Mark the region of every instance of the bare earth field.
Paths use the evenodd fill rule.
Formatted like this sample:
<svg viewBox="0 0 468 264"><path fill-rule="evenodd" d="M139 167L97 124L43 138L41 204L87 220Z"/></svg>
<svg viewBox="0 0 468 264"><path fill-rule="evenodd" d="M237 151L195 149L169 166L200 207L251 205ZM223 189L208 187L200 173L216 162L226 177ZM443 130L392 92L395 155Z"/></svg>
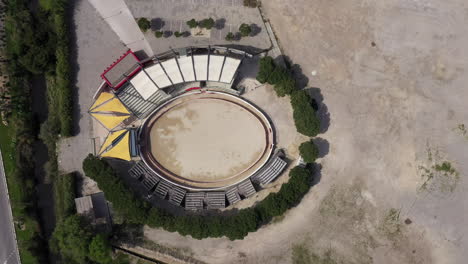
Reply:
<svg viewBox="0 0 468 264"><path fill-rule="evenodd" d="M319 87L330 116L330 123L322 137L330 143L327 155L319 161L323 167L320 180L297 207L287 212L286 216L250 235L242 241L230 241L224 238L196 240L160 230L145 230L146 236L168 247L189 248L193 257L209 263L289 263L302 252L302 258L327 256L340 263L465 263L468 258L468 212L467 208L468 138L466 130L468 123L468 95L466 70L468 61L468 3L462 0L440 1L420 1L398 0L378 1L270 0L263 2L263 11L272 24L285 54L302 67L311 87Z"/></svg>

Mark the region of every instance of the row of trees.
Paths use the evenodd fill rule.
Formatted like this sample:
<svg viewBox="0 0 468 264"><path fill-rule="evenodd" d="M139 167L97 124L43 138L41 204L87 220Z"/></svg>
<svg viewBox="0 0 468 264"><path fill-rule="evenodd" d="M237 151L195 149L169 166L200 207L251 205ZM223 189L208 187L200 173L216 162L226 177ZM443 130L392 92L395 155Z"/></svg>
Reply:
<svg viewBox="0 0 468 264"><path fill-rule="evenodd" d="M312 104L312 100L306 91L297 89L295 80L290 70L282 67L275 64L273 58L269 56L261 57L259 64L259 71L256 78L261 83L268 83L272 85L276 93L280 98L290 94L290 99L293 110L293 116L296 128L299 133L311 137L315 136L319 133L320 127L320 121Z"/></svg>
<svg viewBox="0 0 468 264"><path fill-rule="evenodd" d="M29 5L31 1L22 0L6 1L6 18L5 22L6 40L7 69L10 80L8 85L12 99L9 120L13 131L12 140L15 150L14 161L16 165L13 171L8 171L7 175L14 218L17 225L17 236L21 259L23 263L47 263L47 245L40 231L34 173L33 144L36 139L39 125L32 112L31 79L33 75L45 75L48 82L47 90L48 114L48 121L42 125L40 136L49 148L49 161L46 167L49 176L57 174L57 162L55 148L58 135L68 136L72 135L72 101L71 78L69 58L69 39L68 24L66 12L68 0L48 0L40 1L41 5L32 12ZM67 206L63 206L64 210L70 210L70 199L66 198Z"/></svg>
<svg viewBox="0 0 468 264"><path fill-rule="evenodd" d="M80 264L91 263L108 264L113 263L111 256L112 250L107 235L96 233L91 227L84 217L75 214L69 216L59 223L57 225L50 243L51 249L61 254L63 263L75 263Z"/></svg>
<svg viewBox="0 0 468 264"><path fill-rule="evenodd" d="M225 40L228 41L239 40L243 37L246 37L251 35L253 30L251 25L243 23L244 24L241 24L239 28L239 32L235 33L230 32L226 35Z"/></svg>
<svg viewBox="0 0 468 264"><path fill-rule="evenodd" d="M210 17L210 18L203 19L198 21L193 18L185 23L191 28L195 28L199 27L200 28L204 28L209 30L214 27L215 23L214 19Z"/></svg>
<svg viewBox="0 0 468 264"><path fill-rule="evenodd" d="M282 186L279 192L270 194L262 201L253 207L242 209L233 214L229 213L215 216L185 215L177 216L171 214L163 209L151 207L149 203L136 196L121 180L107 162L90 154L83 162L83 168L86 175L96 181L99 187L106 193L106 197L112 204L114 209L129 223L146 224L152 227L161 227L172 232L178 232L183 235L190 235L197 239L226 236L230 239L241 239L261 226L267 223L274 217L282 214L288 209L296 205L310 188L312 173L311 166L306 168L296 167L291 170L289 181Z"/></svg>

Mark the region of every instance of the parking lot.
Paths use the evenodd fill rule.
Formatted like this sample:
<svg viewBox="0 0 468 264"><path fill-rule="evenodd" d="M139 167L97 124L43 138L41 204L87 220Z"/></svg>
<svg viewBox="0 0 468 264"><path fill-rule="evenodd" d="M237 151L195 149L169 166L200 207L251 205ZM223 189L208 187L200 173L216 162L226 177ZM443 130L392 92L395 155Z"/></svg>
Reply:
<svg viewBox="0 0 468 264"><path fill-rule="evenodd" d="M243 7L243 0L161 0L157 1L144 0L140 1L127 1L127 5L135 18L145 17L152 22L152 29L145 33L146 38L150 44L155 54L167 51L171 48L176 48L194 45L222 45L220 44L243 45L260 49L266 49L270 48L271 44L262 19L258 9ZM190 29L185 22L191 19L201 20L212 17L215 21L215 25L211 30L210 38L189 36L176 38L173 33L177 31L182 32L190 32ZM245 37L237 41L226 41L225 38L229 32L236 33L242 22L251 25L253 29L251 36ZM153 31L169 31L173 34L169 37L156 38Z"/></svg>

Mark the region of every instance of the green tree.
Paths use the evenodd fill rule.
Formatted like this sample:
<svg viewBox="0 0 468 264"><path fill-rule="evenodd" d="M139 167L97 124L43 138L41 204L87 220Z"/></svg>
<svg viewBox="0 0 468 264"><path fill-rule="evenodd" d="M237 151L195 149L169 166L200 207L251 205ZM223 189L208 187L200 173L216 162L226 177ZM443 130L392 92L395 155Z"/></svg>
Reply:
<svg viewBox="0 0 468 264"><path fill-rule="evenodd" d="M174 33L175 37L179 38L180 37L184 34L178 31L175 32Z"/></svg>
<svg viewBox="0 0 468 264"><path fill-rule="evenodd" d="M147 30L151 28L151 23L147 18L141 17L143 18L139 18L137 22L138 25L141 30L141 31L146 32L147 32Z"/></svg>
<svg viewBox="0 0 468 264"><path fill-rule="evenodd" d="M292 94L295 90L296 92L296 84L295 79L290 76L287 78L282 80L277 84L274 87L274 89L277 95L281 97Z"/></svg>
<svg viewBox="0 0 468 264"><path fill-rule="evenodd" d="M155 36L156 38L160 38L165 34L161 31L155 31Z"/></svg>
<svg viewBox="0 0 468 264"><path fill-rule="evenodd" d="M265 56L259 60L259 71L256 78L260 83L266 83L268 80L273 71L275 70L276 66L272 57L268 56Z"/></svg>
<svg viewBox="0 0 468 264"><path fill-rule="evenodd" d="M308 140L310 141L303 142L300 146L299 149L301 155L303 159L306 163L310 163L314 162L317 158L319 154L319 150L312 140Z"/></svg>
<svg viewBox="0 0 468 264"><path fill-rule="evenodd" d="M251 26L247 24L244 23L240 25L239 30L242 36L245 37L249 36L251 34L252 30Z"/></svg>
<svg viewBox="0 0 468 264"><path fill-rule="evenodd" d="M103 235L99 234L94 237L89 245L89 258L94 261L101 264L107 264L112 263L111 252L112 250L107 238Z"/></svg>
<svg viewBox="0 0 468 264"><path fill-rule="evenodd" d="M225 40L228 41L233 41L234 39L234 34L231 32L230 32L225 36Z"/></svg>
<svg viewBox="0 0 468 264"><path fill-rule="evenodd" d="M208 19L202 19L204 20L200 21L199 26L203 28L205 28L209 30L210 29L215 25L215 21L211 18L206 18Z"/></svg>
<svg viewBox="0 0 468 264"><path fill-rule="evenodd" d="M311 104L311 99L308 93L303 90L299 90L301 91L296 91L291 94L291 105L293 109L293 117L297 131L302 134L311 137L315 136L319 133L320 125L320 121L317 116Z"/></svg>
<svg viewBox="0 0 468 264"><path fill-rule="evenodd" d="M186 22L187 25L191 28L196 28L198 25L199 24L196 20L192 18L192 19Z"/></svg>
<svg viewBox="0 0 468 264"><path fill-rule="evenodd" d="M87 263L88 250L88 246L92 238L92 234L88 227L83 218L77 215L72 215L72 216L65 218L65 220L57 224L57 225L52 236L51 245L52 249L61 254L65 258L77 263Z"/></svg>

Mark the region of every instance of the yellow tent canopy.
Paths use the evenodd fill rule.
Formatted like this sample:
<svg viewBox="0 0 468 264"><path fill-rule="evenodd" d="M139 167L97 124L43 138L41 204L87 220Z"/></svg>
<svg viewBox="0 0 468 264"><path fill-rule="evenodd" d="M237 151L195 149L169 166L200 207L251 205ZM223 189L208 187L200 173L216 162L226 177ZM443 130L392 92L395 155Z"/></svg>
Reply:
<svg viewBox="0 0 468 264"><path fill-rule="evenodd" d="M109 130L111 130L116 127L126 119L130 116L128 115L121 116L109 114L93 113L91 113L92 116L96 119L104 126Z"/></svg>
<svg viewBox="0 0 468 264"><path fill-rule="evenodd" d="M89 111L92 116L97 120L105 127L109 130L112 130L129 117L130 117L130 113L122 103L119 99L112 94L107 92L102 92L96 100L92 106Z"/></svg>
<svg viewBox="0 0 468 264"><path fill-rule="evenodd" d="M91 111L92 113L99 112L110 112L126 114L130 114L129 112L121 102L115 96L114 98L100 105Z"/></svg>
<svg viewBox="0 0 468 264"><path fill-rule="evenodd" d="M99 106L105 102L113 98L115 96L111 93L107 92L102 92L93 104L90 109L90 111L94 110L97 106Z"/></svg>
<svg viewBox="0 0 468 264"><path fill-rule="evenodd" d="M101 150L100 157L106 157L115 158L124 160L129 161L131 160L130 149L130 134L128 130L120 130L110 134L106 139L102 147L101 146Z"/></svg>
<svg viewBox="0 0 468 264"><path fill-rule="evenodd" d="M114 141L115 140L120 136L126 132L126 130L122 129L124 130L120 130L113 132L110 133L105 140L100 149L99 154L102 154Z"/></svg>

